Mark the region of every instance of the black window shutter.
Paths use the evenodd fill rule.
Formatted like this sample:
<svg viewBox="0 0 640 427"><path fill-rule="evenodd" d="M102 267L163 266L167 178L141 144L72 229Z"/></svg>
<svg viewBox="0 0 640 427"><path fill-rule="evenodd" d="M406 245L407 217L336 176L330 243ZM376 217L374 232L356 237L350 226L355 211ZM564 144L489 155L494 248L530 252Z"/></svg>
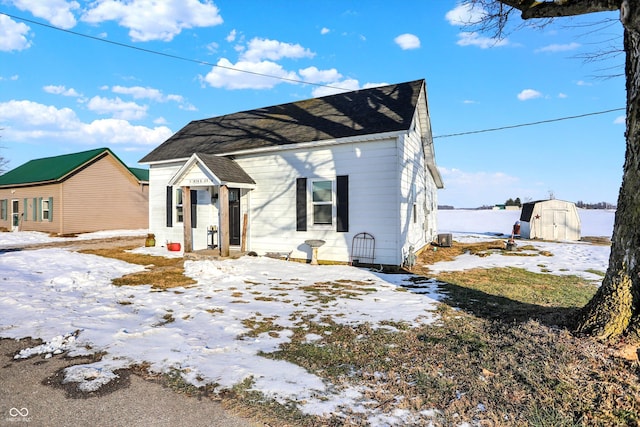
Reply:
<svg viewBox="0 0 640 427"><path fill-rule="evenodd" d="M343 176L337 176L336 189L337 195L336 199L337 221L337 232L349 232L349 196L348 175Z"/></svg>
<svg viewBox="0 0 640 427"><path fill-rule="evenodd" d="M197 225L197 190L190 190L191 212L191 227L196 229Z"/></svg>
<svg viewBox="0 0 640 427"><path fill-rule="evenodd" d="M171 186L167 186L166 189L166 226L168 227L172 227L172 223L173 207L172 201L173 187Z"/></svg>
<svg viewBox="0 0 640 427"><path fill-rule="evenodd" d="M296 183L296 231L307 231L307 203L306 199L307 191L307 178L297 178Z"/></svg>

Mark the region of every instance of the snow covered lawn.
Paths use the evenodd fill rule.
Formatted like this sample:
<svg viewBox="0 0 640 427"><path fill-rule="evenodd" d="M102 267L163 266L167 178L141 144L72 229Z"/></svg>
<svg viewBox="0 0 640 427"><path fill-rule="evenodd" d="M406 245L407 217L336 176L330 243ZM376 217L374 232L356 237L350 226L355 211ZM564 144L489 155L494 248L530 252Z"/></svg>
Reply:
<svg viewBox="0 0 640 427"><path fill-rule="evenodd" d="M345 325L371 324L375 328L390 328L387 322L405 322L410 325L428 325L438 319L435 313L440 298L435 280L427 281L416 288L407 274L385 274L344 266L314 266L260 257L245 257L238 260L185 262L185 273L198 282L195 286L158 291L148 286L113 287L111 279L144 269L124 262L57 248L0 252L0 337L17 339L27 337L43 339L44 345L24 350L18 357L64 353L70 356L104 353L101 361L67 368L66 379L85 391L94 390L113 378L116 370L145 362L155 372L181 372L186 381L195 385L215 384L218 389L229 388L251 377L254 389L281 402L294 402L305 414L339 414L342 406L354 411L364 411L362 388L338 388L293 363L261 357L261 353L273 352L290 340L294 330L306 329L309 323L332 322ZM606 270L609 247L578 243L530 243L553 253L553 257L514 257L495 255L481 258L464 255L453 261L439 263L430 267L436 271L510 265L539 270L541 264L554 274L580 274L593 279L586 270ZM500 213L479 221L475 211L440 212L441 232L453 232L454 240L495 238L495 232L508 233L514 220ZM384 408L372 410L370 416L384 424L401 424L408 419L406 413L384 414ZM609 235L614 220L612 211L601 224L590 235ZM0 233L0 247L12 247L21 233ZM170 255L159 248L139 248L142 252ZM322 337L310 333L306 339L312 343ZM591 225L583 215L583 228ZM26 235L31 240L45 237Z"/></svg>

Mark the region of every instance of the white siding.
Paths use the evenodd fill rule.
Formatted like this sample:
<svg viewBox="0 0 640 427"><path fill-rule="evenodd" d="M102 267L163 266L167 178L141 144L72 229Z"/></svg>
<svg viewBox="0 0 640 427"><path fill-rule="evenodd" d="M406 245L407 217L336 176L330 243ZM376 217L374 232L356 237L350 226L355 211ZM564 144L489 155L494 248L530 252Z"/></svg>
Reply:
<svg viewBox="0 0 640 427"><path fill-rule="evenodd" d="M182 242L184 241L182 224L176 224L174 216L173 227L169 228L166 227L166 187L168 182L183 164L183 162L158 165L151 165L149 171L150 192L149 197L149 228L150 232L155 234L156 238L156 245L160 246L164 246L166 242ZM175 217L175 208L173 213Z"/></svg>
<svg viewBox="0 0 640 427"><path fill-rule="evenodd" d="M401 198L400 203L400 246L404 257L408 253L411 246L417 251L434 240L437 233L437 188L432 176L427 169L424 149L422 143L420 124L416 117L409 133L398 145L399 156L400 192ZM416 216L414 220L414 204Z"/></svg>
<svg viewBox="0 0 640 427"><path fill-rule="evenodd" d="M311 149L285 151L272 154L237 157L236 161L257 183L256 189L250 191L249 234L250 249L262 254L269 252L293 252L291 257L311 259L311 250L303 241L310 239L322 239L327 243L318 250L319 260L348 262L353 236L359 232L369 232L376 238L376 263L397 264L397 191L398 185L396 139L389 140L364 142ZM311 217L311 207L308 201L308 227L306 232L296 232L296 178L335 180L340 175L349 175L349 232L336 232L336 222L329 228L314 227Z"/></svg>

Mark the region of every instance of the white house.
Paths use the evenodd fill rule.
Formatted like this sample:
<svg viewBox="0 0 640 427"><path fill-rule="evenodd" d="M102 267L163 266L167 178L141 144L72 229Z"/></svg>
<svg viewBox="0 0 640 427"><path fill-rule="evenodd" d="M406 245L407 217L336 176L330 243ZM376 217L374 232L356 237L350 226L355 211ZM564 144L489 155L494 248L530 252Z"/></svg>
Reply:
<svg viewBox="0 0 640 427"><path fill-rule="evenodd" d="M363 258L370 264L400 265L411 250L418 251L436 238L437 189L444 187L436 167L425 80L409 82L344 93L247 111L191 122L141 160L150 170L149 222L157 242L181 242L187 252L215 246L225 255L233 248L255 252L260 255L272 252L290 254L291 258L311 259L310 239L325 241L316 253L320 261L349 262L354 250L362 250L363 235L373 247Z"/></svg>
<svg viewBox="0 0 640 427"><path fill-rule="evenodd" d="M574 203L555 199L529 202L522 205L520 236L529 239L540 239L556 241L569 240L580 240L581 236L581 224L577 209Z"/></svg>

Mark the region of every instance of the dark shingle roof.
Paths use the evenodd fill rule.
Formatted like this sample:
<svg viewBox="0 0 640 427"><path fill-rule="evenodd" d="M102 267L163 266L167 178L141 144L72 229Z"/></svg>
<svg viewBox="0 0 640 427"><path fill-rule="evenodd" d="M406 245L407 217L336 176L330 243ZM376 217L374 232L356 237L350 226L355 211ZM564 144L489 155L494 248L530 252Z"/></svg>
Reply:
<svg viewBox="0 0 640 427"><path fill-rule="evenodd" d="M139 162L153 162L189 158L193 153L223 154L241 150L278 146L290 144L405 130L409 129L424 82L423 79L409 82L343 93L252 110L191 122L150 153Z"/></svg>
<svg viewBox="0 0 640 427"><path fill-rule="evenodd" d="M120 159L107 148L101 148L81 152L32 160L0 176L0 187L47 183L60 181L73 172L84 165L100 157L109 153L116 159L122 163ZM132 173L138 177L136 173L128 168ZM148 179L148 169L147 171L147 181Z"/></svg>
<svg viewBox="0 0 640 427"><path fill-rule="evenodd" d="M224 182L244 183L249 184L255 184L255 182L236 162L228 158L219 156L202 153L197 153L198 158L205 164L210 171L214 172L219 179Z"/></svg>

